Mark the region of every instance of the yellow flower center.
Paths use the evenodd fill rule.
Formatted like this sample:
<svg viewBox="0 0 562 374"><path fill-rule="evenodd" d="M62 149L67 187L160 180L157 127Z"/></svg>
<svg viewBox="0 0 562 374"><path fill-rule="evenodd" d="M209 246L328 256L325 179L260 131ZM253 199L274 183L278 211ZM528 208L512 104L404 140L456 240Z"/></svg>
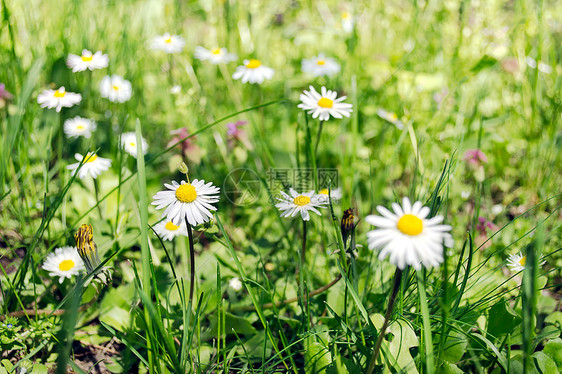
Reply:
<svg viewBox="0 0 562 374"><path fill-rule="evenodd" d="M390 121L396 121L397 119L397 115L394 113L388 113L388 115L387 116Z"/></svg>
<svg viewBox="0 0 562 374"><path fill-rule="evenodd" d="M60 98L64 97L66 93L64 88L60 88L54 92L54 97L59 98Z"/></svg>
<svg viewBox="0 0 562 374"><path fill-rule="evenodd" d="M71 260L63 260L59 265L59 270L62 271L68 271L72 269L75 265L75 263Z"/></svg>
<svg viewBox="0 0 562 374"><path fill-rule="evenodd" d="M77 129L80 130L84 129L84 126L80 125L79 126L78 124Z"/></svg>
<svg viewBox="0 0 562 374"><path fill-rule="evenodd" d="M259 60L255 59L250 59L248 63L246 65L247 68L254 69L259 67L260 65L261 67L261 62Z"/></svg>
<svg viewBox="0 0 562 374"><path fill-rule="evenodd" d="M323 108L332 108L334 102L330 99L322 97L318 102L318 105Z"/></svg>
<svg viewBox="0 0 562 374"><path fill-rule="evenodd" d="M172 42L172 38L170 37L166 39L165 42L166 43L171 43Z"/></svg>
<svg viewBox="0 0 562 374"><path fill-rule="evenodd" d="M309 204L311 200L310 197L302 195L300 195L294 198L294 204L298 206L304 206Z"/></svg>
<svg viewBox="0 0 562 374"><path fill-rule="evenodd" d="M519 260L519 264L524 267L526 264L526 256L524 256Z"/></svg>
<svg viewBox="0 0 562 374"><path fill-rule="evenodd" d="M412 236L417 236L422 232L423 228L423 223L421 219L414 215L410 214L404 214L399 220L397 224L397 228L403 233Z"/></svg>
<svg viewBox="0 0 562 374"><path fill-rule="evenodd" d="M93 57L92 55L87 56L83 55L82 54L81 58L83 62L88 62L92 61Z"/></svg>
<svg viewBox="0 0 562 374"><path fill-rule="evenodd" d="M89 153L86 157L86 159L84 163L90 163L95 161L98 157L96 154L90 155Z"/></svg>
<svg viewBox="0 0 562 374"><path fill-rule="evenodd" d="M177 226L170 221L166 223L165 228L170 231L174 231L178 230L180 226Z"/></svg>
<svg viewBox="0 0 562 374"><path fill-rule="evenodd" d="M217 55L221 53L221 52L220 48L216 48L218 49L215 49L211 52L216 55Z"/></svg>
<svg viewBox="0 0 562 374"><path fill-rule="evenodd" d="M194 201L197 197L197 193L194 186L188 183L187 184L183 184L179 186L176 190L175 194L177 199L182 202L186 203L190 203Z"/></svg>
<svg viewBox="0 0 562 374"><path fill-rule="evenodd" d="M133 142L128 143L131 145L129 146L136 147L135 143Z"/></svg>
<svg viewBox="0 0 562 374"><path fill-rule="evenodd" d="M319 195L320 194L328 195L328 191L329 193L328 189L323 189L319 191Z"/></svg>
<svg viewBox="0 0 562 374"><path fill-rule="evenodd" d="M346 19L350 18L350 13L348 12L343 12L342 14L342 18L345 19Z"/></svg>
<svg viewBox="0 0 562 374"><path fill-rule="evenodd" d="M112 86L113 90L119 90L119 86L114 85Z"/></svg>
<svg viewBox="0 0 562 374"><path fill-rule="evenodd" d="M317 63L317 65L321 65L319 66L325 65L325 61L323 60L318 60Z"/></svg>

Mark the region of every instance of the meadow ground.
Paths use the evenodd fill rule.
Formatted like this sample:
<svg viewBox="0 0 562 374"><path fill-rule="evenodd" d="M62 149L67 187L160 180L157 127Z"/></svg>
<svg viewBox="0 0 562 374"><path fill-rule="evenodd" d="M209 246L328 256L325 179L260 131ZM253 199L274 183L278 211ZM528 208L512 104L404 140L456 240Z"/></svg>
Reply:
<svg viewBox="0 0 562 374"><path fill-rule="evenodd" d="M0 43L0 373L138 373L280 373L557 373L562 369L561 308L561 102L562 2L556 1L312 1L1 0Z"/></svg>

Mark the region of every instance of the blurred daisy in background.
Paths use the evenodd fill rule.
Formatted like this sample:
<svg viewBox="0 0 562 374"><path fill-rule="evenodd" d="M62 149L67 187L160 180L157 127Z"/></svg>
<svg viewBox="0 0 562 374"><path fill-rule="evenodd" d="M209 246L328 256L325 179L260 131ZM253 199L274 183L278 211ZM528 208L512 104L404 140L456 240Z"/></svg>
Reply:
<svg viewBox="0 0 562 374"><path fill-rule="evenodd" d="M353 16L350 12L344 10L341 14L341 25L343 30L347 33L351 33L353 30L355 22L355 20Z"/></svg>
<svg viewBox="0 0 562 374"><path fill-rule="evenodd" d="M102 98L108 98L112 102L117 102L122 103L127 101L131 98L132 94L132 87L130 82L122 77L118 75L113 75L111 76L107 76L103 78L100 84L100 93Z"/></svg>
<svg viewBox="0 0 562 374"><path fill-rule="evenodd" d="M261 84L264 80L268 80L272 79L274 73L273 69L262 65L260 61L256 59L252 59L248 60L243 60L244 65L237 67L232 77L236 80L240 79L242 83L249 83L253 84L256 83Z"/></svg>
<svg viewBox="0 0 562 374"><path fill-rule="evenodd" d="M304 221L309 221L310 217L309 210L321 216L321 212L317 208L324 208L325 200L318 198L314 191L299 194L291 187L288 194L282 191L281 192L282 198L277 198L280 202L275 205L281 212L281 217L294 217L299 213Z"/></svg>
<svg viewBox="0 0 562 374"><path fill-rule="evenodd" d="M67 247L56 248L54 253L49 254L42 266L43 269L49 272L49 276L54 277L59 277L59 283L63 282L65 278L70 279L73 275L77 275L85 269L83 262L79 255L76 247L65 246Z"/></svg>
<svg viewBox="0 0 562 374"><path fill-rule="evenodd" d="M237 55L232 53L228 53L227 48L217 48L212 50L208 50L198 45L195 49L194 57L202 61L208 61L213 64L227 63L237 60Z"/></svg>
<svg viewBox="0 0 562 374"><path fill-rule="evenodd" d="M38 95L37 101L41 106L43 108L55 108L57 112L60 112L63 107L71 107L80 103L82 98L80 94L66 91L64 86L61 86L58 90L49 89L45 89L42 93Z"/></svg>
<svg viewBox="0 0 562 374"><path fill-rule="evenodd" d="M75 175L81 161L86 158L83 164L78 173L78 176L83 179L89 176L95 179L100 174L104 171L108 170L111 165L111 160L109 159L99 157L94 153L88 153L85 157L77 153L76 152L75 157L79 162L66 167L74 173L71 175Z"/></svg>
<svg viewBox="0 0 562 374"><path fill-rule="evenodd" d="M526 265L526 256L520 252L517 254L513 254L509 255L507 261L507 265L510 269L511 271L515 272L519 272L524 270ZM541 256L539 260L539 266L542 266L547 262L543 260L542 255Z"/></svg>
<svg viewBox="0 0 562 374"><path fill-rule="evenodd" d="M78 72L83 71L88 69L91 71L98 69L107 68L109 60L108 55L103 54L101 51L97 51L94 55L90 50L84 49L81 56L70 54L67 59L67 66L72 69L73 72Z"/></svg>
<svg viewBox="0 0 562 374"><path fill-rule="evenodd" d="M166 208L161 216L172 221L174 225L180 225L183 221L187 220L191 226L196 226L210 220L213 216L211 212L218 209L211 204L219 202L219 196L220 188L213 186L212 182L205 184L205 180L199 180L195 179L190 183L183 181L180 184L173 180L171 184L163 184L168 190L157 192L153 197L154 201L151 203L158 209Z"/></svg>
<svg viewBox="0 0 562 374"><path fill-rule="evenodd" d="M154 229L157 234L163 239L161 240L171 241L177 236L186 236L188 235L187 231L187 227L183 221L179 225L175 225L172 221L166 220L154 225Z"/></svg>
<svg viewBox="0 0 562 374"><path fill-rule="evenodd" d="M151 42L151 49L156 50L160 50L170 54L171 53L177 53L182 51L185 45L185 43L182 37L177 35L171 35L168 33L162 34L164 35L154 37Z"/></svg>
<svg viewBox="0 0 562 374"><path fill-rule="evenodd" d="M121 135L119 142L120 146L129 154L135 158L138 156L137 149L137 140L135 132L126 132ZM141 147L143 154L146 154L148 149L148 144L144 137L140 137L142 142Z"/></svg>
<svg viewBox="0 0 562 374"><path fill-rule="evenodd" d="M69 138L76 138L82 136L89 139L92 133L96 129L97 125L93 119L85 118L79 116L73 117L75 118L67 119L64 123L64 131L65 135Z"/></svg>
<svg viewBox="0 0 562 374"><path fill-rule="evenodd" d="M324 54L320 54L316 57L302 60L302 71L310 74L317 77L322 76L332 76L340 72L340 66L335 59L327 57L326 58Z"/></svg>
<svg viewBox="0 0 562 374"><path fill-rule="evenodd" d="M327 90L323 85L321 88L321 92L319 93L315 90L313 86L310 86L310 91L305 91L300 96L301 103L297 107L309 112L313 118L319 118L319 120L324 121L328 120L330 116L337 118L350 117L350 113L352 112L352 104L345 103L341 102L347 98L344 96L337 98L337 92L335 91Z"/></svg>
<svg viewBox="0 0 562 374"><path fill-rule="evenodd" d="M238 277L233 277L235 278L231 278L229 282L229 288L231 288L235 291L239 291L243 288L243 284L242 283Z"/></svg>
<svg viewBox="0 0 562 374"><path fill-rule="evenodd" d="M398 116L393 112L389 112L381 108L377 110L377 115L384 120L385 120L396 126L398 129L402 130L404 127L404 123L398 119Z"/></svg>
<svg viewBox="0 0 562 374"><path fill-rule="evenodd" d="M323 189L318 192L318 198L320 199L324 199L325 203L329 205L329 200L328 196L329 194L333 202L334 201L339 201L343 196L341 188L337 188L330 191L329 192L328 188Z"/></svg>
<svg viewBox="0 0 562 374"><path fill-rule="evenodd" d="M402 202L402 206L396 203L392 203L393 213L382 206L377 206L377 210L382 216L370 215L365 218L366 222L379 228L367 233L369 249L381 248L378 256L381 261L388 256L391 263L402 269L407 265L413 266L416 270L420 270L422 266L427 268L437 266L443 262L443 245L449 248L453 246L453 240L449 232L452 226L439 224L443 221L442 215L427 219L430 209L418 201L412 205L409 199L405 197Z"/></svg>

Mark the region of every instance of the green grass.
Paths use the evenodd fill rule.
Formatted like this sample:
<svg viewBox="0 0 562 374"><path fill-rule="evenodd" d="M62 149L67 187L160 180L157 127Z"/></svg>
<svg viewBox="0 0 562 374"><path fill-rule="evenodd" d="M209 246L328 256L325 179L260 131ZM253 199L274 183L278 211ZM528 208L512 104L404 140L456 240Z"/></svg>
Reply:
<svg viewBox="0 0 562 374"><path fill-rule="evenodd" d="M73 372L230 373L364 373L370 365L386 314L389 319L373 372L442 373L555 373L562 370L561 250L561 81L562 5L555 1L478 2L282 1L32 1L2 0L0 24L0 81L14 97L0 102L0 374L27 367L28 372ZM407 267L396 282L396 302L388 308L396 267L368 248L366 233L373 228L363 218L405 197L423 202L434 215L444 216L455 241L440 267L418 271ZM193 228L194 278L191 283L190 242L186 235L167 241L156 235L155 225L163 219L151 203L153 195L169 182L186 178L177 168L182 161L189 167L189 179L202 179L222 188L212 222ZM107 286L91 273L60 282L40 266L56 248L75 245L74 232L84 223L92 224L102 267L110 267L112 276ZM275 199L291 186L300 191L340 188L344 196L307 222L279 217ZM320 122L298 108L300 94L311 85L335 90L354 106L351 117ZM76 162L73 154L93 151L113 164L95 180L73 177L67 166ZM58 112L40 107L36 98L44 89L62 86L83 96L81 104ZM245 58L256 58L275 70L274 78L261 85L244 84L230 77ZM123 104L100 98L99 81L108 74L119 74L132 83L133 97ZM74 73L65 65L69 53L78 54L85 48L110 55L107 69ZM332 77L313 77L301 71L301 60L322 53L338 60L342 71ZM193 58L195 46L224 47L239 56L235 62L217 66ZM90 138L67 139L62 128L65 120L78 115L96 120L97 129ZM181 35L187 43L183 52L171 55L149 49L151 38L166 32ZM136 159L119 148L119 134L132 131L149 142L148 154ZM346 237L340 228L344 209L355 208L354 230ZM524 271L514 272L507 267L508 256L520 252L528 257ZM476 167L463 160L466 150L481 149L488 161ZM291 178L283 183L272 173L306 171L306 188ZM246 121L241 139L227 135L227 122ZM404 125L402 129L377 115L379 108L394 113ZM350 32L341 29L342 13L353 13L356 22ZM181 140L169 133L184 126L189 134ZM528 66L528 56L541 63L540 69ZM229 283L234 277L244 284L240 291ZM482 231L480 216L494 225ZM323 174L328 169L337 171L337 178ZM182 153L183 140L191 142L187 152Z"/></svg>

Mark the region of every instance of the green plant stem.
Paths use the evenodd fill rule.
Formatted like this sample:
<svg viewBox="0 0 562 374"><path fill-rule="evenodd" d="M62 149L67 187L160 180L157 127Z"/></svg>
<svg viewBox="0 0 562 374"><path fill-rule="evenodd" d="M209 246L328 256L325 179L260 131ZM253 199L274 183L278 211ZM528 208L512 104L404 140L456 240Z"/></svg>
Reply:
<svg viewBox="0 0 562 374"><path fill-rule="evenodd" d="M393 310L396 298L397 293L400 288L402 277L402 270L397 268L394 277L394 283L391 295L388 304L383 325L379 333L370 361L366 374L370 374L373 372L379 353L381 345L385 335L385 332Z"/></svg>
<svg viewBox="0 0 562 374"><path fill-rule="evenodd" d="M426 373L433 373L435 368L434 366L433 353L433 345L431 331L431 326L429 312L426 295L425 284L425 280L422 271L416 271L418 283L418 287L420 302L420 306L422 315L423 327L424 343L425 353Z"/></svg>
<svg viewBox="0 0 562 374"><path fill-rule="evenodd" d="M96 204L99 215L101 220L103 221L103 216L99 198L99 186L98 182L96 178L93 179L93 180L95 196L96 200L99 203L97 204Z"/></svg>
<svg viewBox="0 0 562 374"><path fill-rule="evenodd" d="M187 305L192 305L193 299L195 279L195 256L193 240L193 234L191 226L186 219L186 224L187 228L189 241L190 269L190 281L189 300L189 304Z"/></svg>
<svg viewBox="0 0 562 374"><path fill-rule="evenodd" d="M323 122L322 119L319 123L319 126L316 141L314 151L315 158L316 157L320 140L323 127L324 120Z"/></svg>

